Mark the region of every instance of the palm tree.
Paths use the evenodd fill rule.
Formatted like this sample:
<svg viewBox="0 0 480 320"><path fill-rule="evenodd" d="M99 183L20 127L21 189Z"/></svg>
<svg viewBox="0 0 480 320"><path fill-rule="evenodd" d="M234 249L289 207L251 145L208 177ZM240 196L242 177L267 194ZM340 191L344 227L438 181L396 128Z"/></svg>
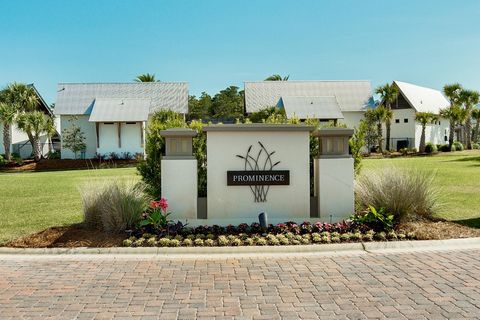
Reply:
<svg viewBox="0 0 480 320"><path fill-rule="evenodd" d="M459 95L461 104L463 104L465 113L464 115L465 117L464 121L465 125L465 142L467 149L472 149L472 111L474 107L480 102L480 96L479 92L471 90L462 90Z"/></svg>
<svg viewBox="0 0 480 320"><path fill-rule="evenodd" d="M373 110L375 110L374 114L375 120L377 124L377 132L379 149L380 153L383 153L383 127L382 129L383 124L386 120L389 115L389 110L388 110L382 105L380 105Z"/></svg>
<svg viewBox="0 0 480 320"><path fill-rule="evenodd" d="M34 111L37 107L39 103L39 100L34 88L26 84L14 82L8 85L6 89L3 90L3 98L4 102L17 105L20 111L25 112Z"/></svg>
<svg viewBox="0 0 480 320"><path fill-rule="evenodd" d="M425 144L426 136L426 125L431 122L435 120L436 118L435 114L428 112L417 112L415 115L415 120L421 123L422 127L421 137L420 141L419 150L420 154L425 152L425 148L426 142Z"/></svg>
<svg viewBox="0 0 480 320"><path fill-rule="evenodd" d="M458 121L459 114L460 110L457 108L460 102L460 93L463 88L458 82L453 84L448 84L444 86L443 91L444 95L449 99L450 104L449 108L453 110L448 111L446 110L442 110L442 117L449 119L450 124L449 133L449 147L453 146L455 128Z"/></svg>
<svg viewBox="0 0 480 320"><path fill-rule="evenodd" d="M275 75L272 75L266 78L264 81L288 81L289 79L289 75L288 75L284 77L282 77L282 76L278 74L273 74Z"/></svg>
<svg viewBox="0 0 480 320"><path fill-rule="evenodd" d="M39 111L33 111L20 114L17 119L18 128L26 133L31 139L34 158L35 161L40 161L42 154L40 142L40 137L41 133L45 132L47 127L47 116L43 113Z"/></svg>
<svg viewBox="0 0 480 320"><path fill-rule="evenodd" d="M159 81L155 79L155 74L151 74L147 73L146 74L142 74L137 76L134 80L134 81L139 82L155 82Z"/></svg>
<svg viewBox="0 0 480 320"><path fill-rule="evenodd" d="M0 102L0 120L3 124L3 141L5 156L6 160L11 160L11 151L10 149L12 141L11 140L11 127L13 123L18 112L18 105L2 102Z"/></svg>
<svg viewBox="0 0 480 320"><path fill-rule="evenodd" d="M386 108L390 112L387 114L387 118L385 118L386 130L386 150L390 150L391 123L393 115L391 111L391 105L395 102L398 97L399 91L397 86L393 84L387 84L380 86L376 88L375 92L381 96L382 103Z"/></svg>
<svg viewBox="0 0 480 320"><path fill-rule="evenodd" d="M472 139L474 143L478 143L479 134L480 126L480 109L476 108L478 109L473 109L471 115L472 113L472 118L475 119L476 122L475 129Z"/></svg>
<svg viewBox="0 0 480 320"><path fill-rule="evenodd" d="M53 148L52 137L57 133L55 125L55 122L53 117L48 117L46 120L45 126L44 130L47 136L48 140L48 149L49 153L52 153L53 152Z"/></svg>
<svg viewBox="0 0 480 320"><path fill-rule="evenodd" d="M450 149L453 144L454 138L454 134L456 126L461 123L461 122L464 117L464 111L458 104L454 104L444 109L440 110L440 116L444 118L449 119L450 126L449 139L449 143Z"/></svg>

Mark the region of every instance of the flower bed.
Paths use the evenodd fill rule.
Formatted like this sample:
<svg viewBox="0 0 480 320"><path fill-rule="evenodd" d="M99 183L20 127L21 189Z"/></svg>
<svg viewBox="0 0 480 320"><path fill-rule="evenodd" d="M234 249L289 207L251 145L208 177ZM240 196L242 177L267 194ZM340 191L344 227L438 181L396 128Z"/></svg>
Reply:
<svg viewBox="0 0 480 320"><path fill-rule="evenodd" d="M392 230L388 232L382 231L376 232L365 225L350 221L343 222L332 224L319 222L315 223L305 222L299 224L288 222L275 225L270 224L267 228L262 228L259 223L243 224L236 226L231 225L224 227L216 225L210 226L200 226L192 228L179 223L171 224L158 232L145 232L144 228L132 232L132 236L122 242L125 247L142 247L146 246L157 247L173 247L232 246L299 245L348 242L409 240L415 239L415 233Z"/></svg>

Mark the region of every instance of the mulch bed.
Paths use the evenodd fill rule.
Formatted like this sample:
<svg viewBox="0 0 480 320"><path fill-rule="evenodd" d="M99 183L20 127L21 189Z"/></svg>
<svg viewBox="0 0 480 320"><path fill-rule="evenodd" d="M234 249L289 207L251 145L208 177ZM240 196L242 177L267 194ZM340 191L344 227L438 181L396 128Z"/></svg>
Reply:
<svg viewBox="0 0 480 320"><path fill-rule="evenodd" d="M104 233L106 232L88 230L79 225L74 225L63 227L53 227L31 235L14 240L6 244L7 247L22 248L34 248L71 247L118 247L122 246L122 241L127 238L127 234ZM411 231L415 233L417 239L422 240L435 240L457 238L480 237L480 229L472 228L451 222L443 221L420 221L406 223L400 226L404 231Z"/></svg>
<svg viewBox="0 0 480 320"><path fill-rule="evenodd" d="M78 247L118 247L122 245L122 241L128 236L124 234L107 233L96 230L88 230L79 225L71 225L73 226L57 227L53 227L37 233L14 240L6 244L7 247L22 248L38 248L65 247L69 248Z"/></svg>
<svg viewBox="0 0 480 320"><path fill-rule="evenodd" d="M420 240L436 240L457 238L480 237L480 229L473 228L456 223L445 221L418 221L406 223L400 226L404 230L414 232L417 239Z"/></svg>
<svg viewBox="0 0 480 320"><path fill-rule="evenodd" d="M110 168L119 167L128 167L137 164L138 160L117 160L113 161L109 160L86 159L79 159L75 160L71 159L42 159L38 162L34 162L33 160L24 160L23 165L17 165L14 163L10 163L2 167L1 169L7 171L37 171L60 170L85 169Z"/></svg>

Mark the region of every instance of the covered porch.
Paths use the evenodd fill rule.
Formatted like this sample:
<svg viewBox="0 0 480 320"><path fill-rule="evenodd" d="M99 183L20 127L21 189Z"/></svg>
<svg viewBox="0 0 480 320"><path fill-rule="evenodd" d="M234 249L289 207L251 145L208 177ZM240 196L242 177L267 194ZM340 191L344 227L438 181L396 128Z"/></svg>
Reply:
<svg viewBox="0 0 480 320"><path fill-rule="evenodd" d="M145 128L148 117L150 106L150 99L113 99L103 98L101 99L96 99L89 121L95 123L97 154L111 158L113 157L126 158L145 154Z"/></svg>

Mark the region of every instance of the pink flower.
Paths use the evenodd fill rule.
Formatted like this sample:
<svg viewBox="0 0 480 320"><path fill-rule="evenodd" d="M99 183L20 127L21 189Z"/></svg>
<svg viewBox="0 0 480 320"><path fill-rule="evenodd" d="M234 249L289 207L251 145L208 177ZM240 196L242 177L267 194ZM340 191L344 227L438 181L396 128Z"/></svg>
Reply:
<svg viewBox="0 0 480 320"><path fill-rule="evenodd" d="M168 203L167 199L163 198L161 198L159 202L159 205L163 211L166 211L168 207Z"/></svg>

